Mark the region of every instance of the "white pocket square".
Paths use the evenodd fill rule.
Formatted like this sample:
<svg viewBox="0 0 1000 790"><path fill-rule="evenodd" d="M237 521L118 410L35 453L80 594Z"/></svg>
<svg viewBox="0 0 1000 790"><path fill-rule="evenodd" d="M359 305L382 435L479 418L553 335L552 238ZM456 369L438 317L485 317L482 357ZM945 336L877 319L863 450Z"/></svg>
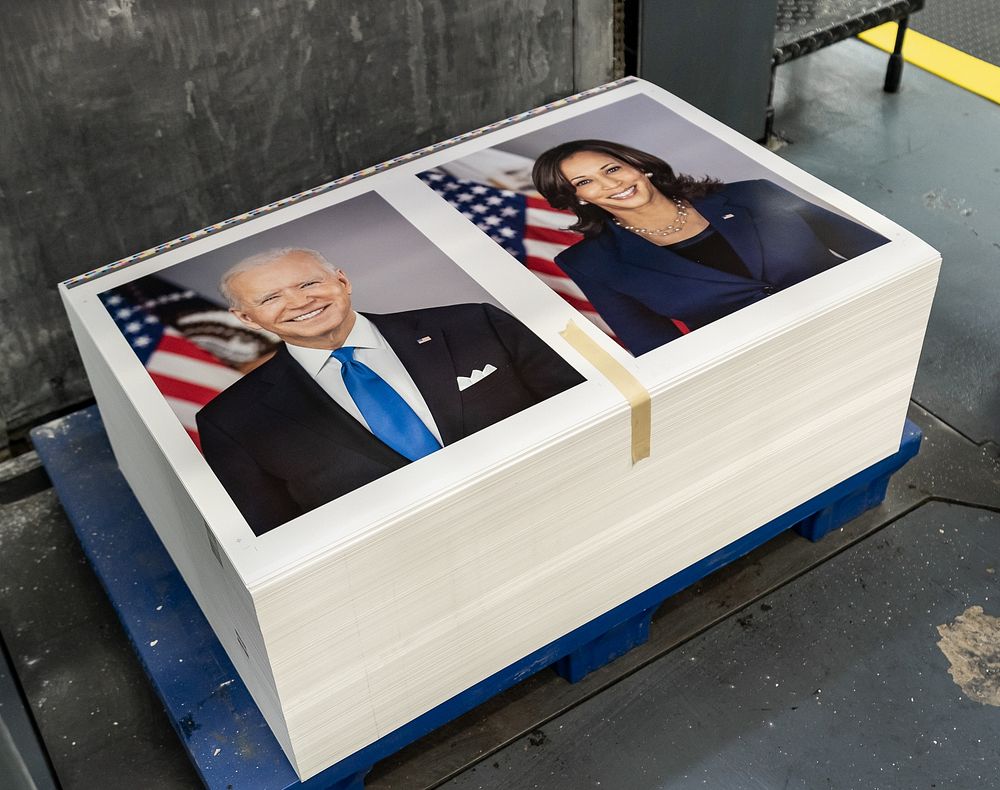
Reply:
<svg viewBox="0 0 1000 790"><path fill-rule="evenodd" d="M458 391L462 391L472 386L497 370L497 368L491 364L486 364L482 370L474 369L470 376L457 376Z"/></svg>

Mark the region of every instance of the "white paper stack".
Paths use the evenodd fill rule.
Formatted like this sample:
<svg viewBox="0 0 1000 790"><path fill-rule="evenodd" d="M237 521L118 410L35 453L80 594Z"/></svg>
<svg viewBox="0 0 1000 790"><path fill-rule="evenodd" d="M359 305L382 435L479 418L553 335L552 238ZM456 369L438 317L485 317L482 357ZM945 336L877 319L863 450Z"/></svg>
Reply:
<svg viewBox="0 0 1000 790"><path fill-rule="evenodd" d="M306 779L565 634L897 450L936 279L940 256L916 237L648 83L630 80L581 95L297 196L62 284L64 300L117 458L142 505L299 774ZM264 250L315 249L349 273L355 308L378 314L471 302L493 304L520 321L586 380L276 526L256 533L235 503L262 494L257 483L224 487L199 450L197 410L242 375L275 338L246 332L213 291L220 274L235 262ZM540 152L565 140L614 139L669 161L676 171L732 183L762 180L886 239L884 243L637 356L607 334L617 321L586 277L568 278L551 261L566 245L557 223L574 221L541 205L526 175ZM456 371L468 419L472 394L490 384L485 367ZM248 435L228 437L239 448L281 423L265 409L250 414ZM648 395L651 419L634 421L628 385ZM277 480L283 458L253 461ZM772 221L762 214L753 223L763 239ZM344 457L331 450L330 469L346 468ZM309 481L290 480L293 495Z"/></svg>

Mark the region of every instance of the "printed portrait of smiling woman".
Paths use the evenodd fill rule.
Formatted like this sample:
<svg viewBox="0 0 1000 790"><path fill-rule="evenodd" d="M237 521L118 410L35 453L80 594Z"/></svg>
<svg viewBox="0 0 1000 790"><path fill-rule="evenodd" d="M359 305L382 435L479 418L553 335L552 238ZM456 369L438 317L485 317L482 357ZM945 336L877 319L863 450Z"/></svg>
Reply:
<svg viewBox="0 0 1000 790"><path fill-rule="evenodd" d="M885 243L889 240L857 223L803 199L764 179L727 183L708 177L700 179L677 173L660 157L619 143L602 140L576 140L553 147L537 157L531 176L536 189L554 208L572 211L578 220L569 227L585 237L555 257L556 263L579 287L622 343L637 356Z"/></svg>

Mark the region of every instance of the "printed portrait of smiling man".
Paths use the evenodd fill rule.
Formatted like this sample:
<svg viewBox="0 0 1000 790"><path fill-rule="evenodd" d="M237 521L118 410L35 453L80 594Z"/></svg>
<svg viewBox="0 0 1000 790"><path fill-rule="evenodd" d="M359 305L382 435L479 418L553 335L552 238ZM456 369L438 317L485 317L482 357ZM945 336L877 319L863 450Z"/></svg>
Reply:
<svg viewBox="0 0 1000 790"><path fill-rule="evenodd" d="M287 248L267 251L239 261L222 275L219 287L233 314L250 328L272 331L283 341L271 359L232 385L197 413L203 455L257 535L582 382L582 376L514 317L490 304L456 304L384 314L357 312L352 305L353 288L347 274L313 249Z"/></svg>

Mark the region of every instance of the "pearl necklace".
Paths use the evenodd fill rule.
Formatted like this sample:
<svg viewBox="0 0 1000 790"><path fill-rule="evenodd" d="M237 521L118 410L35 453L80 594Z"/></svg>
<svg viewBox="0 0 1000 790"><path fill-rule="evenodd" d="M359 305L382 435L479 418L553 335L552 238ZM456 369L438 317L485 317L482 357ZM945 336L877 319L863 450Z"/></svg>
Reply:
<svg viewBox="0 0 1000 790"><path fill-rule="evenodd" d="M675 197L671 198L677 209L677 214L674 219L668 226L658 229L650 229L623 224L619 219L613 218L614 223L624 229L642 234L656 236L664 236L671 235L683 229L686 223L688 214L682 200Z"/></svg>

